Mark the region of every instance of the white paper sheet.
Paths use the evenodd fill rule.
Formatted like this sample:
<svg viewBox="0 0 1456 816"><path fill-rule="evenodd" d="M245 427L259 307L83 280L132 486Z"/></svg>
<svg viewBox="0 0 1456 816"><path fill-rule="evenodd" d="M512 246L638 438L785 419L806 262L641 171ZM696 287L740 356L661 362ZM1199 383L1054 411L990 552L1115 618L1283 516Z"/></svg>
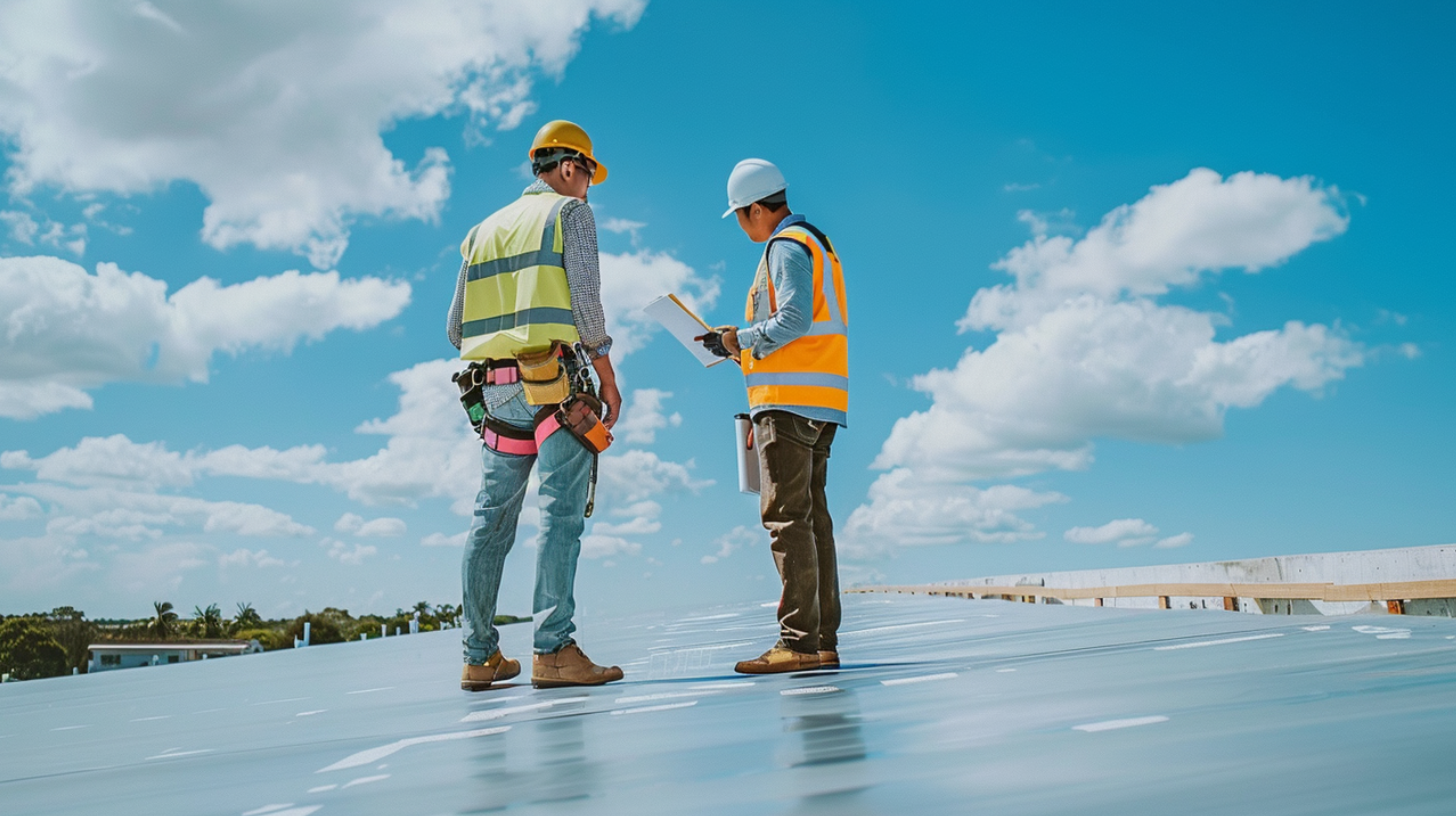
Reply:
<svg viewBox="0 0 1456 816"><path fill-rule="evenodd" d="M701 343L693 338L713 329L685 306L672 294L667 294L656 299L643 307L643 311L662 325L701 363L707 368L729 359L716 356L707 350Z"/></svg>

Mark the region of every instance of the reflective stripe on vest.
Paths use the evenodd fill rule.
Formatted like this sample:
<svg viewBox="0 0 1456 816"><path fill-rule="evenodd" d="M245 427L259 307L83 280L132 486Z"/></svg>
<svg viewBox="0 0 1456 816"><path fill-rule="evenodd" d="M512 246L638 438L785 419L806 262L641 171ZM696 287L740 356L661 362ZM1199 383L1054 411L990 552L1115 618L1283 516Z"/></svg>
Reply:
<svg viewBox="0 0 1456 816"><path fill-rule="evenodd" d="M547 349L553 340L573 343L579 339L571 310L570 292L565 272L560 212L569 198L553 193L532 193L493 214L472 229L460 248L467 265L462 324L461 358L473 360L509 360L521 353Z"/></svg>
<svg viewBox="0 0 1456 816"><path fill-rule="evenodd" d="M751 410L781 409L791 411L804 408L812 408L836 414L838 423L846 423L848 407L847 307L842 269L837 255L808 229L795 223L779 232L766 248L747 301L746 319L750 325L766 320L779 307L768 267L768 257L773 241L790 240L804 246L811 256L813 272L813 310L811 328L803 335L757 361L747 349L740 357Z"/></svg>

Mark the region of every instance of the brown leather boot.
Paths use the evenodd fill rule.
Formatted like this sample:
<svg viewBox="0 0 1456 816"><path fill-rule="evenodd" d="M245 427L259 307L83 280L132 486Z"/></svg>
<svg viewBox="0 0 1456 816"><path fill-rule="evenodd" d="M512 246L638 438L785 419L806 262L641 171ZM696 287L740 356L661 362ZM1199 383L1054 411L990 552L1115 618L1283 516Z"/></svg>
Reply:
<svg viewBox="0 0 1456 816"><path fill-rule="evenodd" d="M465 664L462 671L461 688L467 691L481 691L489 689L493 683L508 680L517 676L520 672L520 661L505 659L498 649L487 660L485 664L480 666Z"/></svg>
<svg viewBox="0 0 1456 816"><path fill-rule="evenodd" d="M764 674L800 671L819 668L821 664L818 652L799 652L791 650L781 643L777 643L757 659L738 662L735 667L736 672L748 674Z"/></svg>
<svg viewBox="0 0 1456 816"><path fill-rule="evenodd" d="M605 667L593 663L575 643L569 643L553 654L534 654L532 680L534 688L550 688L570 686L595 686L622 679L624 675L621 669L615 666Z"/></svg>
<svg viewBox="0 0 1456 816"><path fill-rule="evenodd" d="M820 668L840 668L840 661L837 651L831 650L820 650L818 653L820 664Z"/></svg>

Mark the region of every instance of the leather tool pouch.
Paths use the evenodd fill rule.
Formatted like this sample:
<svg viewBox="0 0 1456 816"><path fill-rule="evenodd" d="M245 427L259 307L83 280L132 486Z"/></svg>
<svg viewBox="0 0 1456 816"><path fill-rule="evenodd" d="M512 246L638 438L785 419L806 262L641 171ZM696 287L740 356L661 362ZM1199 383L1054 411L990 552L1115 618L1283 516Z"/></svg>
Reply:
<svg viewBox="0 0 1456 816"><path fill-rule="evenodd" d="M563 428L581 441L583 445L594 453L604 452L614 439L600 419L601 402L591 395L579 394L561 405L557 412L557 418Z"/></svg>
<svg viewBox="0 0 1456 816"><path fill-rule="evenodd" d="M550 348L544 352L520 354L516 358L527 403L533 405L548 405L561 403L569 398L571 391L567 371L560 358L559 345L554 342Z"/></svg>
<svg viewBox="0 0 1456 816"><path fill-rule="evenodd" d="M452 375L452 380L460 390L460 401L474 430L478 434L482 432L485 410L482 387L485 382L486 368L478 363L472 363L464 370Z"/></svg>

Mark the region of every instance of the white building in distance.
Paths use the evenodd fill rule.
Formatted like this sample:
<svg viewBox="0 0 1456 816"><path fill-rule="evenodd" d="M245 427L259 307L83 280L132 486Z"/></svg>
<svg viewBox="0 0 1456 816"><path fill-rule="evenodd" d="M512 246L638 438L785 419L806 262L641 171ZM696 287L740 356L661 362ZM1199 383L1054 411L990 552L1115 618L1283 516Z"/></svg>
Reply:
<svg viewBox="0 0 1456 816"><path fill-rule="evenodd" d="M89 647L88 673L153 665L173 664L198 660L246 654L261 653L263 649L257 640L174 640L151 642L113 642L93 643Z"/></svg>

